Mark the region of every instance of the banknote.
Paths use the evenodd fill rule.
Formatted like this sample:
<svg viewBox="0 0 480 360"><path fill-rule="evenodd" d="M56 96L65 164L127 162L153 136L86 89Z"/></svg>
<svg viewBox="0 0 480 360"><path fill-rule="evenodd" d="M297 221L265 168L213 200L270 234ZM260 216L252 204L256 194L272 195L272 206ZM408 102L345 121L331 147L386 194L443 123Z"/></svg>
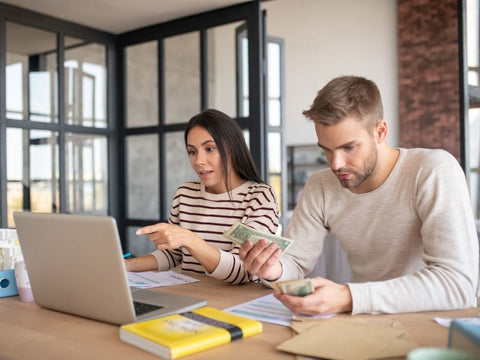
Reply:
<svg viewBox="0 0 480 360"><path fill-rule="evenodd" d="M296 296L305 296L312 293L314 291L314 287L312 279L308 278L303 279L299 279L276 282L269 283L274 289L283 293Z"/></svg>
<svg viewBox="0 0 480 360"><path fill-rule="evenodd" d="M225 232L223 236L235 243L241 245L249 240L255 244L262 239L266 239L269 243L274 242L277 244L278 248L282 249L282 254L285 253L290 246L292 244L293 240L287 238L266 233L253 229L247 226L242 223L237 223L233 225Z"/></svg>

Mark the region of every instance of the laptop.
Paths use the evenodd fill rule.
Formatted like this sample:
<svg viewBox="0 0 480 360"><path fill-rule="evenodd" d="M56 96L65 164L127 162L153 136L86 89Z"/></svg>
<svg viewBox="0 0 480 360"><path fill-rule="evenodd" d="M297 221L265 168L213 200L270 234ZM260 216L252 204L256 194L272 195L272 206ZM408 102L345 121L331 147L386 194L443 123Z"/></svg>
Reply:
<svg viewBox="0 0 480 360"><path fill-rule="evenodd" d="M109 323L119 325L192 310L207 304L206 300L189 296L172 294L146 289L130 289L129 285L115 219L109 216L99 216L47 213L15 212L13 215L35 302L42 307ZM151 309L143 314L136 314L134 302Z"/></svg>

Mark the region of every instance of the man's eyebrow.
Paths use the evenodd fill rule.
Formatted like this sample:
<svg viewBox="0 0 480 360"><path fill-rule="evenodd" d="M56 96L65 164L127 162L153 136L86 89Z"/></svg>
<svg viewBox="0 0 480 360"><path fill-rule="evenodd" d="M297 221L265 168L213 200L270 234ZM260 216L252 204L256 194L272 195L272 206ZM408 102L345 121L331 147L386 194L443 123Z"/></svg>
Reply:
<svg viewBox="0 0 480 360"><path fill-rule="evenodd" d="M348 147L354 145L356 142L356 140L352 140L337 147L335 148L338 149ZM317 144L321 149L332 150L327 147L324 146L318 142L317 143Z"/></svg>

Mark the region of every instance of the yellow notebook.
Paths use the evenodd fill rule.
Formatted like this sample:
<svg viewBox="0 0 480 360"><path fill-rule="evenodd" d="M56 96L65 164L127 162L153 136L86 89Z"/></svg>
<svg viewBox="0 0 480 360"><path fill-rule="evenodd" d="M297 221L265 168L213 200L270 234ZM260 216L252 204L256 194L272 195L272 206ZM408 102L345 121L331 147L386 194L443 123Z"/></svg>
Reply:
<svg viewBox="0 0 480 360"><path fill-rule="evenodd" d="M206 306L189 312L171 315L146 321L123 325L120 329L120 340L167 359L175 359L227 343L237 339L257 334L262 332L262 325L259 321L236 315L211 307Z"/></svg>

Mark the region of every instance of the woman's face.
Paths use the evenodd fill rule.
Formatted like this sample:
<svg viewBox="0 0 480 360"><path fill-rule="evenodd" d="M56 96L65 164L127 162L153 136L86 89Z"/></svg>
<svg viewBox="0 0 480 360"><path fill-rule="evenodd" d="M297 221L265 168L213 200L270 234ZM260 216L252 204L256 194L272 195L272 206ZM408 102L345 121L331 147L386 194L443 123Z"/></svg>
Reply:
<svg viewBox="0 0 480 360"><path fill-rule="evenodd" d="M187 136L187 152L189 156L190 164L199 177L208 192L213 193L223 193L227 191L227 188L223 176L221 158L220 153L213 138L207 130L199 126L194 126L189 132Z"/></svg>

